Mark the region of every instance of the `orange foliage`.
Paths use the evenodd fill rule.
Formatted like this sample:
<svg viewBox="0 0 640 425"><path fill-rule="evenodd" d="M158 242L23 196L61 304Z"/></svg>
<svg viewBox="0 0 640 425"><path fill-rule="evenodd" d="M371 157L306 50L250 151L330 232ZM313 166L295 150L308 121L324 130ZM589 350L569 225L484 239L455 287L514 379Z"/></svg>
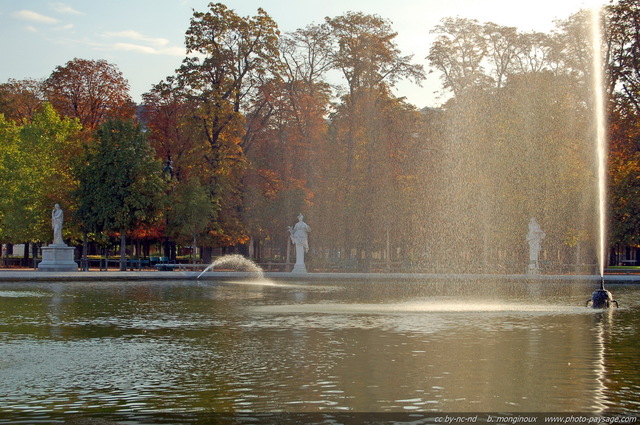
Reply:
<svg viewBox="0 0 640 425"><path fill-rule="evenodd" d="M58 66L44 83L48 99L60 115L75 117L79 119L85 130L92 131L109 118L120 118L124 119L133 118L135 113L135 106L129 94L129 84L115 65L110 64L104 60L88 60L75 58L62 66Z"/></svg>

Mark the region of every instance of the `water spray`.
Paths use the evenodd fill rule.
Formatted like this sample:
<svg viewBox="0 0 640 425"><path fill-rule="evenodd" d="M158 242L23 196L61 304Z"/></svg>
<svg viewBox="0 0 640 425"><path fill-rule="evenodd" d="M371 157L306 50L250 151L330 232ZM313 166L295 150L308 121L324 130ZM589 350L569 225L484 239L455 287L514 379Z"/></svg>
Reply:
<svg viewBox="0 0 640 425"><path fill-rule="evenodd" d="M606 191L606 131L604 79L603 72L603 61L601 30L601 7L593 7L591 11L592 22L593 72L593 81L595 100L594 110L596 129L596 137L598 194L599 241L598 246L599 268L601 280L599 289L593 292L592 298L587 301L587 307L590 302L592 307L599 309L608 308L613 304L618 305L610 292L605 289L604 284L605 249L606 245L605 236L606 211L605 207Z"/></svg>
<svg viewBox="0 0 640 425"><path fill-rule="evenodd" d="M227 268L238 271L243 271L248 272L260 279L264 277L264 272L258 265L249 259L237 254L233 254L229 255L226 255L217 259L202 271L196 278L197 281L207 272L216 268Z"/></svg>

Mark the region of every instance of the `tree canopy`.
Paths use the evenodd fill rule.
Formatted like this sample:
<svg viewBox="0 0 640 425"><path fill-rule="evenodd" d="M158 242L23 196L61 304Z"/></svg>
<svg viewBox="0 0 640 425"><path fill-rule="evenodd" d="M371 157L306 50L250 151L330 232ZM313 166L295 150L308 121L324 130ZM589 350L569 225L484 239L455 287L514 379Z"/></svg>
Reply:
<svg viewBox="0 0 640 425"><path fill-rule="evenodd" d="M364 264L382 257L418 263L433 270L457 257L468 269L495 269L526 261L521 234L531 216L537 216L548 235L549 254L559 262L592 261L594 239L594 202L592 51L587 11L579 11L545 34L463 18L445 18L433 30L436 40L421 53L449 97L440 107L419 109L393 93L403 79L420 85L428 77L423 66L399 48L393 24L383 17L352 11L285 34L263 8L253 16L241 16L222 3L210 3L204 11L194 11L185 34L186 56L178 70L150 88L138 109L131 101L128 83L116 66L103 60L74 59L56 68L46 80L12 80L0 86L0 139L0 177L0 231L5 241L40 240L47 236L46 215L54 196L74 212L67 236L78 236L77 228L92 235L161 235L180 243L243 249L272 249L282 255L287 243L286 225L301 211L314 223L315 259L335 257ZM621 0L603 9L610 140L609 175L612 243L637 244L638 117L637 4ZM162 180L162 163L172 165L171 179Z"/></svg>
<svg viewBox="0 0 640 425"><path fill-rule="evenodd" d="M79 150L78 135L82 126L76 120L59 116L50 104L45 104L30 120L19 126L0 118L0 130L3 146L0 163L0 171L4 193L0 197L0 231L4 240L14 243L26 241L48 241L51 237L50 212L55 203L73 208L73 204L70 193L76 185L71 172L71 164L73 157Z"/></svg>
<svg viewBox="0 0 640 425"><path fill-rule="evenodd" d="M91 131L95 129L110 117L132 118L135 110L135 106L129 94L129 84L115 65L111 64L104 60L90 60L75 58L62 66L58 66L44 82L44 88L47 98L60 114L79 119L84 129Z"/></svg>
<svg viewBox="0 0 640 425"><path fill-rule="evenodd" d="M121 249L124 250L126 235L137 226L155 221L162 210L162 200L165 187L162 178L162 164L157 160L141 127L129 120L120 120L112 119L101 125L97 130L95 144L87 148L75 170L79 184L74 194L78 204L77 217L84 232L98 233L103 232L119 233L122 241Z"/></svg>

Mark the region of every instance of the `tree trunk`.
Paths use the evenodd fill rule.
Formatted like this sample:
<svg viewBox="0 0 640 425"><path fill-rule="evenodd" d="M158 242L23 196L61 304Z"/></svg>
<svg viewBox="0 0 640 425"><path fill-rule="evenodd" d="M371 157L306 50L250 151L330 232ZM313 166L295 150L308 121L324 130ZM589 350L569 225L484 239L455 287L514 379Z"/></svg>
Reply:
<svg viewBox="0 0 640 425"><path fill-rule="evenodd" d="M82 270L87 271L88 271L89 267L88 266L88 239L87 232L83 232L83 241L82 262Z"/></svg>
<svg viewBox="0 0 640 425"><path fill-rule="evenodd" d="M120 271L126 271L126 234L124 230L121 231L120 250Z"/></svg>
<svg viewBox="0 0 640 425"><path fill-rule="evenodd" d="M29 267L30 249L30 244L29 242L25 242L24 245L24 250L22 263L24 267Z"/></svg>
<svg viewBox="0 0 640 425"><path fill-rule="evenodd" d="M201 257L203 264L211 264L212 262L213 252L212 248L207 246L203 246L201 249Z"/></svg>

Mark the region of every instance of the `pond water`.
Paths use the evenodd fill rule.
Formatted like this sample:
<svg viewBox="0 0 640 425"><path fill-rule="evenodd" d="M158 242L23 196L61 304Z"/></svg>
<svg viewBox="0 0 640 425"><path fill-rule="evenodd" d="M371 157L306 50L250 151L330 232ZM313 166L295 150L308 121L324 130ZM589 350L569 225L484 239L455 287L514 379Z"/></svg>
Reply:
<svg viewBox="0 0 640 425"><path fill-rule="evenodd" d="M633 415L640 411L640 285L607 285L622 308L599 312L583 306L597 285L584 283L520 282L294 282L254 281L173 281L6 283L0 285L0 423L47 423L77 415L106 415L136 423L136 414L150 419L172 414L174 422L189 422L198 413L339 412L566 412Z"/></svg>

